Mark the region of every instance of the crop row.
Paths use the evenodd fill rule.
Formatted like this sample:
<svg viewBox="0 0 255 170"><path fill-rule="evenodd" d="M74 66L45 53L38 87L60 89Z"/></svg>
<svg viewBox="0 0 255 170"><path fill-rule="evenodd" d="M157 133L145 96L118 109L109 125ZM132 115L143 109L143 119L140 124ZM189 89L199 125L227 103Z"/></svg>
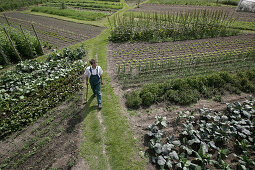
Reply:
<svg viewBox="0 0 255 170"><path fill-rule="evenodd" d="M28 31L25 31L23 35L22 31L11 27L7 25L1 25L0 28L0 45L1 49L0 60L0 65L3 65L8 64L12 62L15 63L22 59L34 58L34 56L39 55L43 53L40 47L40 45L35 37L31 35ZM14 51L17 50L17 53ZM11 41L9 39L10 37ZM18 53L19 57L17 54Z"/></svg>
<svg viewBox="0 0 255 170"><path fill-rule="evenodd" d="M49 3L43 4L43 6L56 7L64 8L63 7L64 4L66 7L70 7L86 9L98 10L107 11L118 10L123 8L123 5L119 3L118 4L116 3L112 4L108 3L98 3L94 1L90 2L88 2L76 3L78 2L74 3L75 2L71 3Z"/></svg>
<svg viewBox="0 0 255 170"><path fill-rule="evenodd" d="M146 59L136 59L125 61L124 60L122 64L117 64L117 72L119 76L119 74L132 73L132 71L143 73L143 71L153 71L154 69L161 68L170 68L174 66L183 65L181 66L190 65L188 66L194 65L196 66L201 64L217 62L219 63L237 58L241 58L241 56L250 51L254 51L255 49L254 47L249 47L245 49L245 50L241 48L234 51L230 50L226 50L217 52L208 52L201 54L201 53L193 55L194 54L189 54L178 56L174 56L158 57L149 57Z"/></svg>
<svg viewBox="0 0 255 170"><path fill-rule="evenodd" d="M82 60L77 60L83 58L86 53L84 48L81 47L73 50L64 49L62 53L55 52L49 55L46 62L41 63L35 60L27 60L16 65L14 69L4 72L0 78L0 119L1 117L0 126L0 137L1 139L15 131L20 130L21 128L37 119L51 109L81 88L81 80L79 75L83 72L86 65Z"/></svg>
<svg viewBox="0 0 255 170"><path fill-rule="evenodd" d="M39 7L34 7L30 10L33 12L40 12L55 15L62 16L75 19L89 21L95 21L103 18L111 14L109 13L100 12L90 11L82 11L71 9L62 9L51 7L42 7L37 6Z"/></svg>
<svg viewBox="0 0 255 170"><path fill-rule="evenodd" d="M42 26L39 24L37 24L33 26L35 26L35 29L40 38L53 44L58 46L62 44L64 45L62 46L66 46L69 44L73 44L81 41L87 39L87 36L77 34L63 30L60 30L56 28L52 28L47 26ZM22 25L22 28L29 31L33 34L34 33L31 25L30 22L26 22L26 21L8 17L8 23L13 27L17 27L15 28L20 29L20 25ZM5 23L7 22L2 18L0 18L0 22Z"/></svg>
<svg viewBox="0 0 255 170"><path fill-rule="evenodd" d="M47 26L49 25L38 23L40 22L35 23L32 21L20 19L9 16L7 18L9 23L12 25L12 24L16 26L19 25L21 25L25 27L29 30L31 30L31 24L32 24L38 28L40 28L37 30L43 30L45 32L49 32L44 34L58 34L58 37L64 36L65 38L76 39L81 39L81 38L85 39L89 37L87 36L79 33L75 33L69 30L62 29L51 26ZM7 23L5 18L1 16L0 17L2 23ZM52 32L54 33L51 33Z"/></svg>
<svg viewBox="0 0 255 170"><path fill-rule="evenodd" d="M232 104L227 103L227 108L222 112L214 112L210 109L204 108L199 109L199 112L195 111L191 111L179 112L176 122L181 129L180 134L167 136L165 129L168 125L166 117L156 116L156 122L148 127L148 133L149 143L148 141L150 160L162 169L230 169L251 169L255 166L254 155L255 148L254 147L254 107L255 101L251 97L242 104L237 101Z"/></svg>
<svg viewBox="0 0 255 170"><path fill-rule="evenodd" d="M158 83L177 78L189 77L194 76L203 75L207 75L215 72L222 71L227 71L233 73L234 73L241 70L245 70L255 66L254 54L254 50L253 53L247 53L239 59L234 59L234 62L232 59L224 61L225 62L212 62L204 64L196 65L189 65L185 66L180 63L176 66L172 65L174 67L165 69L161 67L157 68L159 69L154 69L153 71L149 71L139 74L134 75L130 74L120 75L119 77L119 81L123 88L127 88L141 86L145 84L143 83Z"/></svg>
<svg viewBox="0 0 255 170"><path fill-rule="evenodd" d="M228 38L220 39L221 42L217 39L194 41L174 43L148 44L137 44L129 45L131 44L117 45L113 46L111 54L110 62L114 64L114 73L118 78L120 83L126 87L139 86L141 81L158 81L157 78L161 79L172 78L195 75L213 72L219 70L234 71L237 69L244 69L253 66L255 48L254 47L254 36L246 35L248 36L240 36L232 39Z"/></svg>
<svg viewBox="0 0 255 170"><path fill-rule="evenodd" d="M193 39L197 39L217 37L237 35L239 31L230 28L233 21L228 13L223 11L211 10L202 10L195 11L183 13L184 12L180 12L173 14L167 13L163 14L153 13L140 13L139 18L131 11L128 16L121 17L116 15L111 22L109 19L109 23L111 27L111 33L109 39L113 42L138 41L163 42L161 41L173 41Z"/></svg>
<svg viewBox="0 0 255 170"><path fill-rule="evenodd" d="M230 71L226 72L219 72L219 70L215 70L213 73L194 76L189 77L177 78L170 80L165 79L162 83L157 82L148 84L145 83L140 90L134 90L130 91L126 94L127 102L127 106L131 108L138 108L141 106L149 106L155 103L165 101L171 104L175 104L184 105L195 103L201 98L211 98L214 96L219 95L219 96L225 93L226 90L232 93L240 94L242 90L242 92L251 93L255 93L255 85L254 87L255 79L255 67L253 64L253 67L247 70L243 71L239 71L235 74L230 73ZM229 68L233 68L233 66Z"/></svg>
<svg viewBox="0 0 255 170"><path fill-rule="evenodd" d="M137 63L141 62L145 62L149 60L162 60L174 58L179 57L183 58L188 57L200 56L204 57L208 57L210 56L230 53L234 54L235 53L239 53L243 50L248 49L253 47L254 40L254 36L245 36L241 37L235 37L239 39L232 40L227 38L221 41L215 40L206 41L202 42L187 42L185 43L179 42L175 44L166 43L164 44L152 44L154 45L146 44L139 44L139 48L138 45L130 45L129 47L125 47L125 49L120 49L124 46L117 47L113 49L112 54L112 60L117 64Z"/></svg>

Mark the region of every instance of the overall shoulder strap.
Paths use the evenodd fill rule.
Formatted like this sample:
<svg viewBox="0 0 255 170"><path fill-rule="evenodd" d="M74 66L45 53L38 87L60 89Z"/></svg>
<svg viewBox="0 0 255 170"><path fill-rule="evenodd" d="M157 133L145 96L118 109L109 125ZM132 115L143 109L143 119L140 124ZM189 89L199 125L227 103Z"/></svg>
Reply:
<svg viewBox="0 0 255 170"><path fill-rule="evenodd" d="M90 66L90 71L92 76L92 66Z"/></svg>

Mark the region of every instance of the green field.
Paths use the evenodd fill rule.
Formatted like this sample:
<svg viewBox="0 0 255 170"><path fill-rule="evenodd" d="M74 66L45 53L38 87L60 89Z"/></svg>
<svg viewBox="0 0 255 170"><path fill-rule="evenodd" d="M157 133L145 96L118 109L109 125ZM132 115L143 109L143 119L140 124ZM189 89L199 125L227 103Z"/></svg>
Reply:
<svg viewBox="0 0 255 170"><path fill-rule="evenodd" d="M34 7L30 10L33 12L38 12L50 14L54 15L63 16L69 18L77 19L80 20L91 21L95 21L103 18L109 15L111 15L106 13L101 12L87 11L81 11L70 9L62 9L50 7Z"/></svg>

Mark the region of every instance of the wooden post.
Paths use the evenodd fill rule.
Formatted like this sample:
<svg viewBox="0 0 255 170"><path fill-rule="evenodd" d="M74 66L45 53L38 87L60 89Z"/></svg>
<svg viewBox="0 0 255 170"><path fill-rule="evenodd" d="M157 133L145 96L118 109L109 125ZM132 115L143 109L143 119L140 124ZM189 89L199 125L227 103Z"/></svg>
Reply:
<svg viewBox="0 0 255 170"><path fill-rule="evenodd" d="M37 39L41 49L43 55L43 50L40 42L37 34L33 25L32 23L32 27Z"/></svg>
<svg viewBox="0 0 255 170"><path fill-rule="evenodd" d="M9 26L10 26L10 24L5 14L3 14L6 21Z"/></svg>
<svg viewBox="0 0 255 170"><path fill-rule="evenodd" d="M30 44L23 30L21 24L20 27L21 31L24 36L30 50L31 56L34 58L33 52Z"/></svg>
<svg viewBox="0 0 255 170"><path fill-rule="evenodd" d="M6 33L7 37L8 38L15 53L20 60L21 62L22 60L22 59L15 47L8 33L4 27L4 32Z"/></svg>
<svg viewBox="0 0 255 170"><path fill-rule="evenodd" d="M8 60L7 56L5 55L0 45L0 52L4 59L6 63L7 64L11 64Z"/></svg>

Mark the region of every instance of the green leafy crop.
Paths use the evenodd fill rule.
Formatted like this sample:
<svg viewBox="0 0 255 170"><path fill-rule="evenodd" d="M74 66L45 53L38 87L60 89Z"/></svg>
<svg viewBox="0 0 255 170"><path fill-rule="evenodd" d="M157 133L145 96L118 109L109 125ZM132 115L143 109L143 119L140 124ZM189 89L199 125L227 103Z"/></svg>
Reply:
<svg viewBox="0 0 255 170"><path fill-rule="evenodd" d="M75 60L83 57L85 55L85 51L82 47L72 50L66 48L63 53L59 53L55 52L54 54L48 56L48 61L41 63L35 60L29 60L21 62L12 70L5 72L0 78L0 129L0 137L2 138L22 128L26 125L37 119L42 115L72 94L74 93L82 87L81 83L80 74L82 74L86 65L82 60ZM59 58L52 58L52 55L61 57Z"/></svg>
<svg viewBox="0 0 255 170"><path fill-rule="evenodd" d="M252 169L255 165L253 152L255 151L254 144L254 129L255 107L254 109L255 100L250 99L242 103L236 102L232 104L227 104L227 109L223 112L212 112L212 110L204 108L197 113L187 111L183 113L179 112L179 119L181 118L184 123L183 124L182 132L179 134L178 139L174 139L174 136L170 135L169 137L165 136L163 129L167 124L165 116L164 118L157 116L155 123L149 126L148 130L150 154L150 158L152 162L162 169L206 169L214 167L215 168L227 170L232 169ZM235 163L231 164L228 156L232 154L231 162L238 162L238 164ZM229 146L230 143L234 143L234 145Z"/></svg>

